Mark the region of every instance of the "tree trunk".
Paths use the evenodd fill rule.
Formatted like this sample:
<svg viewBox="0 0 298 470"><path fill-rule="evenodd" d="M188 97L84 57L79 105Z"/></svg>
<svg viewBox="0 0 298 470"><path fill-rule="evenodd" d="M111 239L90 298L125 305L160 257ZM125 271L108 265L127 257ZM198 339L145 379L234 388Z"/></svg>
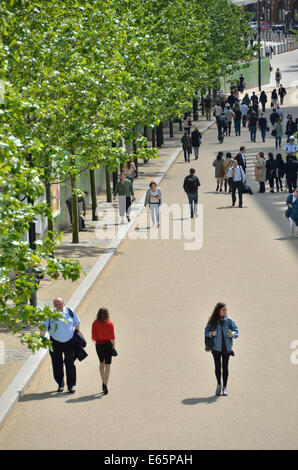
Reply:
<svg viewBox="0 0 298 470"><path fill-rule="evenodd" d="M152 147L155 148L156 146L156 140L155 127L152 127Z"/></svg>
<svg viewBox="0 0 298 470"><path fill-rule="evenodd" d="M78 207L78 200L77 195L75 192L77 188L76 178L75 174L71 172L71 183L72 205L72 243L79 243L79 226ZM73 156L72 160L72 164L74 167L75 163L75 156Z"/></svg>
<svg viewBox="0 0 298 470"><path fill-rule="evenodd" d="M180 118L179 123L179 131L182 131L182 121Z"/></svg>
<svg viewBox="0 0 298 470"><path fill-rule="evenodd" d="M173 123L170 119L169 122L169 127L170 137L173 138L174 136Z"/></svg>
<svg viewBox="0 0 298 470"><path fill-rule="evenodd" d="M160 135L161 145L164 145L164 137L163 126L163 122L161 121L159 125L160 131Z"/></svg>
<svg viewBox="0 0 298 470"><path fill-rule="evenodd" d="M107 167L105 167L106 179L106 190L107 202L112 202L111 184L110 172L108 171Z"/></svg>
<svg viewBox="0 0 298 470"><path fill-rule="evenodd" d="M98 220L97 211L97 199L96 190L95 177L95 173L94 169L90 169L90 181L91 191L92 211L92 221L96 221Z"/></svg>
<svg viewBox="0 0 298 470"><path fill-rule="evenodd" d="M138 175L138 159L136 155L137 151L137 146L136 139L134 139L133 142L133 148L134 162L136 169L136 174L135 176L137 179Z"/></svg>
<svg viewBox="0 0 298 470"><path fill-rule="evenodd" d="M46 196L46 203L50 211L51 211L51 215L47 217L48 229L48 235L51 240L55 239L54 238L54 224L52 211L51 196L51 184L50 182L46 182L45 184Z"/></svg>

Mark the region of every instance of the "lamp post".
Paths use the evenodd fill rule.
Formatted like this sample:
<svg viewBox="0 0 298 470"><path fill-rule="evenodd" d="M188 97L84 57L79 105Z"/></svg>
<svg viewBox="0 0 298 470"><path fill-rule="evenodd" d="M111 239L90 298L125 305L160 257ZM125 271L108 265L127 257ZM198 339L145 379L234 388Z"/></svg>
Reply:
<svg viewBox="0 0 298 470"><path fill-rule="evenodd" d="M260 0L257 1L258 17L258 47L259 45L258 54L258 81L259 91L261 91L261 81L262 83L261 76L261 48L260 50L261 42L261 28L260 24L261 20L261 11Z"/></svg>

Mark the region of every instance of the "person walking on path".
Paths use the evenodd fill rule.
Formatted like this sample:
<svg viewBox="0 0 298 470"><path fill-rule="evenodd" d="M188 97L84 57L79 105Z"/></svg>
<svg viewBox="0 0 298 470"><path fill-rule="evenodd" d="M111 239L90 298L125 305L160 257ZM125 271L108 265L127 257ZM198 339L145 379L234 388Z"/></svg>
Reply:
<svg viewBox="0 0 298 470"><path fill-rule="evenodd" d="M276 123L279 118L279 114L277 113L275 107L272 111L272 113L270 115L270 121L273 127L275 123Z"/></svg>
<svg viewBox="0 0 298 470"><path fill-rule="evenodd" d="M295 232L297 232L297 237L298 235L298 187L296 187L293 193L288 196L286 202L288 207L287 214L290 226L290 234L293 238L295 236Z"/></svg>
<svg viewBox="0 0 298 470"><path fill-rule="evenodd" d="M260 95L260 96L259 100L262 106L262 112L265 113L266 108L266 104L268 100L267 96L264 90L263 90Z"/></svg>
<svg viewBox="0 0 298 470"><path fill-rule="evenodd" d="M129 161L125 163L123 167L123 172L126 178L130 180L133 184L136 173L136 167L133 161Z"/></svg>
<svg viewBox="0 0 298 470"><path fill-rule="evenodd" d="M115 339L114 326L110 319L108 308L102 307L98 310L97 316L92 325L92 339L97 344L95 345L97 354L100 362L99 368L102 381L102 390L105 395L108 394L108 387L107 387L110 375L110 369L112 361L112 356L115 355Z"/></svg>
<svg viewBox="0 0 298 470"><path fill-rule="evenodd" d="M232 156L230 152L227 152L226 156L223 162L224 168L224 191L227 192L228 185L229 187L229 193L232 192L232 182L231 178L228 178L228 172L229 168L233 165L233 161Z"/></svg>
<svg viewBox="0 0 298 470"><path fill-rule="evenodd" d="M288 143L291 136L294 137L294 135L297 131L297 125L293 118L291 114L289 114L287 119L286 122L286 128L285 133L287 136L287 141Z"/></svg>
<svg viewBox="0 0 298 470"><path fill-rule="evenodd" d="M240 108L240 107L237 103L234 108L234 123L236 136L240 136L241 134L241 124L242 114Z"/></svg>
<svg viewBox="0 0 298 470"><path fill-rule="evenodd" d="M213 112L214 117L215 117L218 129L219 131L219 118L223 111L222 107L220 105L219 101L218 101L215 106Z"/></svg>
<svg viewBox="0 0 298 470"><path fill-rule="evenodd" d="M242 123L243 127L246 127L247 117L248 109L249 109L247 104L242 101L242 104L240 106L240 110L242 114Z"/></svg>
<svg viewBox="0 0 298 470"><path fill-rule="evenodd" d="M285 171L287 184L289 192L289 194L293 192L297 185L297 178L298 162L292 158L290 158L286 161L285 166Z"/></svg>
<svg viewBox="0 0 298 470"><path fill-rule="evenodd" d="M290 159L294 159L297 160L298 149L298 145L295 143L295 139L293 135L290 135L289 140L289 141L284 148L284 156L286 160Z"/></svg>
<svg viewBox="0 0 298 470"><path fill-rule="evenodd" d="M254 163L255 167L255 178L258 183L259 181L259 193L265 193L266 170L266 164L264 154L263 152L259 152Z"/></svg>
<svg viewBox="0 0 298 470"><path fill-rule="evenodd" d="M79 226L79 230L82 231L85 227L84 217L86 216L87 210L87 202L88 192L84 190L84 196L77 196L77 209ZM66 199L66 203L69 213L70 221L71 226L72 224L72 196L71 196ZM83 212L82 210L83 217L81 214L80 203L82 204L82 205Z"/></svg>
<svg viewBox="0 0 298 470"><path fill-rule="evenodd" d="M278 90L278 94L280 98L280 104L283 105L284 98L287 93L286 89L284 88L282 84L281 84Z"/></svg>
<svg viewBox="0 0 298 470"><path fill-rule="evenodd" d="M133 187L133 183L125 177L124 173L120 174L120 179L115 186L114 193L114 200L116 199L116 195L118 195L119 205L119 212L121 219L121 223L124 224L124 216L126 212L127 221L130 222L130 217L131 201L135 199Z"/></svg>
<svg viewBox="0 0 298 470"><path fill-rule="evenodd" d="M245 154L246 150L245 146L241 146L240 149L239 153L237 154L235 158L237 161L237 162L242 168L245 174L246 172L246 159Z"/></svg>
<svg viewBox="0 0 298 470"><path fill-rule="evenodd" d="M253 112L249 119L248 123L248 127L250 131L251 138L251 142L256 142L256 129L257 131L258 118L255 112Z"/></svg>
<svg viewBox="0 0 298 470"><path fill-rule="evenodd" d="M275 123L274 126L272 133L272 134L275 138L275 143L276 149L281 148L281 142L283 135L283 127L281 122L279 118Z"/></svg>
<svg viewBox="0 0 298 470"><path fill-rule="evenodd" d="M217 156L215 160L213 162L213 167L215 167L215 177L217 181L217 184L216 191L218 191L220 187L220 192L222 192L224 176L225 172L224 165L224 155L222 151L220 151Z"/></svg>
<svg viewBox="0 0 298 470"><path fill-rule="evenodd" d="M186 131L185 130L184 134L181 139L182 146L184 153L184 157L185 163L190 162L190 154L192 149L190 136L188 135Z"/></svg>
<svg viewBox="0 0 298 470"><path fill-rule="evenodd" d="M191 122L191 117L189 115L185 114L183 121L183 123L184 131L188 134L186 135L190 135L190 131L192 123Z"/></svg>
<svg viewBox="0 0 298 470"><path fill-rule="evenodd" d="M227 130L227 126L228 120L227 116L223 110L222 113L219 117L218 132L218 139L220 143L222 143L224 139L224 135L226 134Z"/></svg>
<svg viewBox="0 0 298 470"><path fill-rule="evenodd" d="M270 188L270 192L274 194L274 182L276 182L277 190L278 191L279 191L279 187L277 177L277 165L272 152L267 153L269 158L268 158L266 162L266 180L268 180Z"/></svg>
<svg viewBox="0 0 298 470"><path fill-rule="evenodd" d="M191 144L194 151L195 159L196 161L198 158L199 152L199 148L202 142L202 136L197 125L195 128L193 132L191 134Z"/></svg>
<svg viewBox="0 0 298 470"><path fill-rule="evenodd" d="M278 97L276 89L273 89L273 90L271 94L271 107L274 108L277 106L278 102Z"/></svg>
<svg viewBox="0 0 298 470"><path fill-rule="evenodd" d="M232 206L235 206L236 200L236 190L238 191L239 203L239 208L242 208L243 183L246 181L245 174L241 165L238 165L237 160L233 160L233 165L229 168L228 173L228 178L232 178Z"/></svg>
<svg viewBox="0 0 298 470"><path fill-rule="evenodd" d="M58 385L57 392L61 393L64 389L64 370L63 366L65 363L67 385L69 393L74 393L75 391L73 387L76 385L76 368L74 364L75 356L74 329L80 330L80 320L76 313L72 310L65 307L64 302L62 298L56 298L53 302L55 310L57 310L63 315L54 321L49 319L44 322L43 325L49 332L52 343L52 350L50 354L52 362L53 372L54 378Z"/></svg>
<svg viewBox="0 0 298 470"><path fill-rule="evenodd" d="M213 344L211 349L214 361L215 369L215 374L217 381L216 396L220 396L222 391L223 396L228 396L227 385L229 373L228 367L230 355L234 355L233 349L233 339L238 338L239 334L237 326L231 318L227 317L227 306L223 303L219 302L216 305L205 329L205 338L213 338Z"/></svg>
<svg viewBox="0 0 298 470"><path fill-rule="evenodd" d="M210 94L209 93L205 99L204 98L204 103L206 115L206 119L209 121L211 121L211 117L212 101Z"/></svg>
<svg viewBox="0 0 298 470"><path fill-rule="evenodd" d="M226 127L226 136L231 135L231 130L232 120L234 116L234 113L229 104L227 104L224 112L227 118Z"/></svg>
<svg viewBox="0 0 298 470"><path fill-rule="evenodd" d="M257 105L259 101L257 94L256 96L255 92L253 92L251 98L251 103L253 106L256 102Z"/></svg>
<svg viewBox="0 0 298 470"><path fill-rule="evenodd" d="M281 110L279 105L277 105L276 110L276 112L279 116L280 121L282 122L283 120L283 112Z"/></svg>
<svg viewBox="0 0 298 470"><path fill-rule="evenodd" d="M264 141L265 143L267 128L267 120L264 115L264 113L261 113L261 115L259 119L258 120L258 126L260 130L263 143Z"/></svg>
<svg viewBox="0 0 298 470"><path fill-rule="evenodd" d="M157 186L156 182L152 181L149 185L149 187L146 194L145 201L144 203L145 207L149 204L153 226L155 225L155 219L158 228L160 224L160 217L159 212L160 206L162 202L162 198L161 191Z"/></svg>
<svg viewBox="0 0 298 470"><path fill-rule="evenodd" d="M246 104L248 107L250 104L250 99L248 93L246 93L242 100L242 103Z"/></svg>
<svg viewBox="0 0 298 470"><path fill-rule="evenodd" d="M283 191L283 178L285 174L285 164L283 160L282 156L279 152L277 155L276 153L277 176L277 178L280 189L280 191Z"/></svg>
<svg viewBox="0 0 298 470"><path fill-rule="evenodd" d="M277 68L275 74L276 87L279 87L280 86L280 82L282 77L282 75L279 68Z"/></svg>
<svg viewBox="0 0 298 470"><path fill-rule="evenodd" d="M195 175L195 169L191 167L189 175L185 177L183 187L188 197L189 203L190 208L191 218L196 217L197 217L198 213L198 188L200 184L199 178Z"/></svg>

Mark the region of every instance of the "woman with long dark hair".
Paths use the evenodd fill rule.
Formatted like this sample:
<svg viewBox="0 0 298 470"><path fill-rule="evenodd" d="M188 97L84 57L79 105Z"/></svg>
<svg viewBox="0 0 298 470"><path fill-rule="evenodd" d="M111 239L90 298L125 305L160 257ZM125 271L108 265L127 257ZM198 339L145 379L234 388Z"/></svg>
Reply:
<svg viewBox="0 0 298 470"><path fill-rule="evenodd" d="M213 338L212 353L214 359L215 369L215 373L217 381L216 396L221 396L221 390L224 397L228 395L227 389L228 371L229 356L234 355L232 348L233 344L233 338L238 338L238 330L236 325L232 319L227 316L227 306L223 303L219 302L216 305L205 329L205 336L208 338ZM223 377L223 389L221 382L221 374Z"/></svg>
<svg viewBox="0 0 298 470"><path fill-rule="evenodd" d="M115 342L114 325L110 320L109 313L108 309L102 306L98 311L96 320L92 323L92 338L96 343L96 351L99 358L100 364L99 368L102 381L102 390L104 394L108 394L108 390L107 386L110 374L110 366L112 361L113 351L115 347Z"/></svg>

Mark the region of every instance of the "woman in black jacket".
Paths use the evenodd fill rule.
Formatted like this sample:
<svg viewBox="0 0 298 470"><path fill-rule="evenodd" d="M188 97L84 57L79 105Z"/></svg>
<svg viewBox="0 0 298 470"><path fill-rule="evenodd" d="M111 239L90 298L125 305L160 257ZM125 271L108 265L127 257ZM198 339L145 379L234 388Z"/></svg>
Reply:
<svg viewBox="0 0 298 470"><path fill-rule="evenodd" d="M279 191L277 177L276 171L277 169L277 164L272 153L270 151L268 154L269 158L266 162L266 178L269 182L270 188L270 192L274 194L274 180L276 181L277 189L277 191Z"/></svg>
<svg viewBox="0 0 298 470"><path fill-rule="evenodd" d="M283 190L282 180L285 174L285 164L283 160L282 156L279 152L276 156L276 162L277 170L276 168L277 180L277 189L279 183L280 191L284 191Z"/></svg>
<svg viewBox="0 0 298 470"><path fill-rule="evenodd" d="M259 101L261 102L262 106L262 111L265 112L265 109L267 101L267 96L265 92L266 91L262 91L260 95Z"/></svg>

